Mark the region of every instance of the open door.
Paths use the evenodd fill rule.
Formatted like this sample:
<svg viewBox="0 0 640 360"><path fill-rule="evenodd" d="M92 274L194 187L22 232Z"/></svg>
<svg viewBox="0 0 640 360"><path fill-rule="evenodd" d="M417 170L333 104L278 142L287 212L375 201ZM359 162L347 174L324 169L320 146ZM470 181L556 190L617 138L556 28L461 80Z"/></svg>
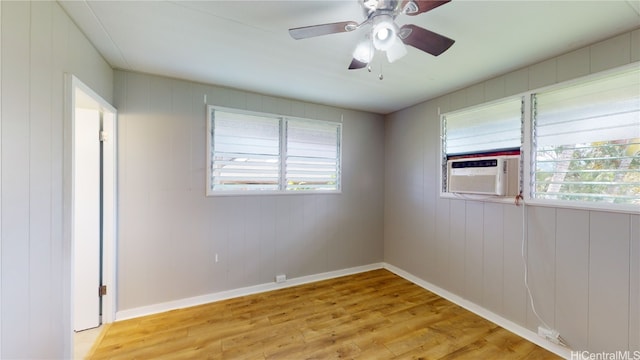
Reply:
<svg viewBox="0 0 640 360"><path fill-rule="evenodd" d="M74 167L73 171L74 183L73 191L74 221L73 228L75 273L74 274L74 330L79 331L100 326L100 312L101 314L99 288L101 284L101 249L102 245L101 226L101 161L101 153L99 135L101 130L100 109L94 109L80 108L77 103L75 111L74 142Z"/></svg>
<svg viewBox="0 0 640 360"><path fill-rule="evenodd" d="M112 322L114 317L115 227L115 170L116 110L104 100L76 78L71 76L72 148L71 212L72 273L72 323L74 332L97 327L103 322Z"/></svg>

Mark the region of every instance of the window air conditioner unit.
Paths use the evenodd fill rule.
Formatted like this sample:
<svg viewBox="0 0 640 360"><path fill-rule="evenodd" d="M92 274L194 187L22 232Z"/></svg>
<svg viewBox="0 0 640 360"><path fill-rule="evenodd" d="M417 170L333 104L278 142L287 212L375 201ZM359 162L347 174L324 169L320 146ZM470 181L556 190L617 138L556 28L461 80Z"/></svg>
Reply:
<svg viewBox="0 0 640 360"><path fill-rule="evenodd" d="M447 191L451 193L485 194L489 195L506 196L516 196L519 192L519 183L518 179L519 175L519 156L495 156L489 157L465 158L447 161L447 166L448 172Z"/></svg>

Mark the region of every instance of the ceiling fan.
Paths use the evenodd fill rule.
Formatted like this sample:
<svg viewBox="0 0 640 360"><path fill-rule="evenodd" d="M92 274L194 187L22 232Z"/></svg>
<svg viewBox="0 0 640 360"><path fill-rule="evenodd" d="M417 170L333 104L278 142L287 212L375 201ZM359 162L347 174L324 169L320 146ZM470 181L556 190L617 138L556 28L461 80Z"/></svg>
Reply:
<svg viewBox="0 0 640 360"><path fill-rule="evenodd" d="M348 21L308 26L289 29L290 36L297 40L336 33L355 31L360 28L367 28L364 40L359 43L354 51L352 61L348 69L360 69L366 67L372 60L376 50L385 52L389 62L393 62L407 54L405 45L409 45L420 50L436 56L441 54L453 45L455 41L444 36L415 25L409 24L399 27L395 22L396 17L401 14L412 16L418 15L429 11L447 3L452 0L437 1L433 0L359 0L363 8L366 19L362 22Z"/></svg>

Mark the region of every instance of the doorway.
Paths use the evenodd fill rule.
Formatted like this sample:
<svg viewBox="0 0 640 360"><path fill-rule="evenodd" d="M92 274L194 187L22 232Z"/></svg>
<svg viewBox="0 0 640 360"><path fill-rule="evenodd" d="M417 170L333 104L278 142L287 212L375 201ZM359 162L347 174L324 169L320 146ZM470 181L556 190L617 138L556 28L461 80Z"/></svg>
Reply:
<svg viewBox="0 0 640 360"><path fill-rule="evenodd" d="M76 332L97 327L104 323L113 322L115 317L115 257L116 235L116 109L73 75L68 75L71 122L71 197L70 201L71 231L71 319L72 329Z"/></svg>

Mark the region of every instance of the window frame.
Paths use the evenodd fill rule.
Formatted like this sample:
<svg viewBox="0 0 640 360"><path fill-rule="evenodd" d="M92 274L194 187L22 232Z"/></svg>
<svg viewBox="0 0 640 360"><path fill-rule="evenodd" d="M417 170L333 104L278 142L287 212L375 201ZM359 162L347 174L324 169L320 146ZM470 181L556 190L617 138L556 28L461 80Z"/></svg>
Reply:
<svg viewBox="0 0 640 360"><path fill-rule="evenodd" d="M490 202L505 203L513 203L513 196L504 196L480 194L464 194L449 192L447 191L448 179L448 155L446 151L446 117L464 112L477 111L478 109L491 107L493 105L499 105L511 101L516 101L520 102L520 147L520 155L506 155L509 156L519 156L519 167L518 182L521 193L524 187L523 166L524 156L523 158L524 149L523 145L525 141L525 129L527 105L527 101L524 93L521 93L461 108L443 113L438 108L438 114L440 122L440 158L441 163L440 170L439 192L441 198L479 200ZM491 153L499 153L499 151L480 151L475 154L487 154L481 156L492 156ZM453 156L461 156L454 153ZM508 148L512 150L516 148ZM473 152L468 155L473 155Z"/></svg>
<svg viewBox="0 0 640 360"><path fill-rule="evenodd" d="M320 120L262 112L252 111L214 105L206 105L206 167L205 171L206 183L206 197L227 196L295 195L330 194L342 194L342 167L343 163L342 158L343 124L342 119L339 121L330 121ZM214 111L218 111L236 114L278 119L279 125L279 162L280 168L278 174L278 190L215 190L212 188L213 184L212 164L213 160L214 147L213 136L214 138L213 115ZM287 183L286 170L287 162L287 121L307 122L314 123L322 123L334 125L338 129L337 144L337 157L336 190L287 190Z"/></svg>
<svg viewBox="0 0 640 360"><path fill-rule="evenodd" d="M533 189L535 177L535 165L536 149L534 145L534 130L533 108L532 99L535 94L552 91L573 86L577 86L587 82L614 76L618 74L640 68L640 61L629 64L602 71L535 89L527 91L525 100L527 108L525 114L525 141L523 145L525 159L524 164L526 178L523 185L524 189L523 193L525 201L529 204L534 205L587 210L640 214L640 207L633 204L619 204L591 201L569 200L547 199L537 198L533 197Z"/></svg>
<svg viewBox="0 0 640 360"><path fill-rule="evenodd" d="M535 148L533 144L533 120L532 95L575 85L579 85L586 82L604 78L639 68L640 61L594 73L542 87L525 91L517 94L471 106L450 111L441 114L438 108L438 114L440 122L440 175L439 190L441 198L477 200L481 201L514 204L514 198L494 196L446 193L446 155L444 144L443 120L445 115L481 106L487 106L493 103L503 101L515 97L524 97L523 109L522 140L520 156L520 183L523 199L526 204L531 205L571 209L590 210L621 213L640 214L640 207L633 204L616 204L597 202L570 200L560 200L533 198L532 193L534 176Z"/></svg>

